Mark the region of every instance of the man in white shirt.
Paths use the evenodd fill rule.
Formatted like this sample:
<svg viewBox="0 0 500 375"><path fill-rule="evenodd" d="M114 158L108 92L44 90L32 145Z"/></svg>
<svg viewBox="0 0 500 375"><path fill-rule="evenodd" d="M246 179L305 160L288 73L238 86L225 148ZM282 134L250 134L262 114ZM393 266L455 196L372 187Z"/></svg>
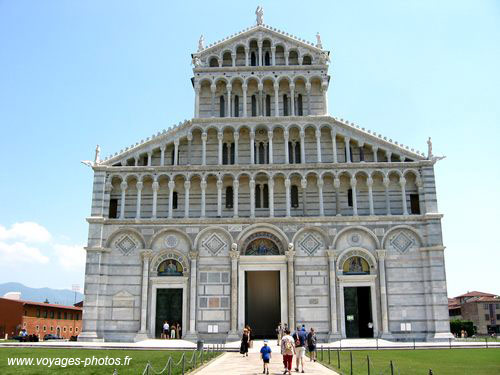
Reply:
<svg viewBox="0 0 500 375"><path fill-rule="evenodd" d="M170 338L169 337L170 332L169 331L169 325L167 321L166 320L163 326L163 337L166 339Z"/></svg>

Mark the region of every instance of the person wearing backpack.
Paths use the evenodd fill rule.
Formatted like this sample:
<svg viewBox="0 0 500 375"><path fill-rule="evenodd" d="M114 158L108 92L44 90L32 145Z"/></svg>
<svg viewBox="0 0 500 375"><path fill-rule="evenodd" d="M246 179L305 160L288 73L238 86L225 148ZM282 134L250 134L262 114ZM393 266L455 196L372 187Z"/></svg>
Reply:
<svg viewBox="0 0 500 375"><path fill-rule="evenodd" d="M290 334L290 330L286 329L284 333L284 336L281 341L281 351L283 356L283 360L285 368L284 374L291 374L291 371L293 356L296 353L295 348L294 340Z"/></svg>
<svg viewBox="0 0 500 375"><path fill-rule="evenodd" d="M307 333L299 326L297 326L297 331L292 335L295 343L296 353L296 369L295 367L296 372L299 372L299 364L302 368L302 373L304 373L304 361L307 338Z"/></svg>
<svg viewBox="0 0 500 375"><path fill-rule="evenodd" d="M310 331L307 336L307 342L308 348L310 355L310 361L312 361L316 362L316 346L317 340L314 328L311 328Z"/></svg>

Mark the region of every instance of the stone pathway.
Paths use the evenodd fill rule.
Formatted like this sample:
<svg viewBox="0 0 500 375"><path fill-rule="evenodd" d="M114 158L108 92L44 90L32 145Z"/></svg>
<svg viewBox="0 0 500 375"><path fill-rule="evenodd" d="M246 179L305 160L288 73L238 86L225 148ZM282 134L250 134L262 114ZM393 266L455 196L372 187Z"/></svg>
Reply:
<svg viewBox="0 0 500 375"><path fill-rule="evenodd" d="M248 357L243 357L238 353L230 352L226 353L204 368L196 372L196 375L219 375L223 374L240 375L255 375L262 374L263 369L259 351L262 345L262 341L254 341L254 347L250 351ZM276 344L276 340L269 341L273 352L269 367L270 373L274 375L283 374L283 365L282 356L279 352L279 348ZM337 373L316 362L310 362L309 358L305 358L305 365L304 370L306 374L323 375L336 375ZM294 371L295 361L295 356L293 360L292 374L299 374Z"/></svg>

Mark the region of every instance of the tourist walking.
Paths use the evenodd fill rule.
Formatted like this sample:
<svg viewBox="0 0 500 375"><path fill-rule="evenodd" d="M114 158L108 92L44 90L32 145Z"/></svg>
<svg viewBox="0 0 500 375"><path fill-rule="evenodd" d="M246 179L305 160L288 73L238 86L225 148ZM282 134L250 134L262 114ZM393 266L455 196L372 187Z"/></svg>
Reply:
<svg viewBox="0 0 500 375"><path fill-rule="evenodd" d="M307 340L307 333L299 326L297 326L297 330L293 335L293 339L295 343L296 353L296 369L295 367L296 372L299 372L299 365L303 371L300 372L304 373L304 366L305 348Z"/></svg>
<svg viewBox="0 0 500 375"><path fill-rule="evenodd" d="M317 340L314 328L311 328L310 331L307 336L307 342L308 350L310 354L310 361L312 361L316 362L317 357L316 354L317 354L316 349Z"/></svg>
<svg viewBox="0 0 500 375"><path fill-rule="evenodd" d="M244 355L242 356L244 357L248 357L249 339L249 333L247 329L245 328L243 331L240 348L240 354Z"/></svg>
<svg viewBox="0 0 500 375"><path fill-rule="evenodd" d="M269 364L271 356L272 351L268 344L268 340L266 339L265 338L264 343L264 344L260 351L262 360L263 362L263 374L265 374L269 375Z"/></svg>
<svg viewBox="0 0 500 375"><path fill-rule="evenodd" d="M281 352L283 356L283 361L285 369L284 374L291 374L293 356L296 352L294 343L294 339L290 335L290 331L291 330L287 329L284 331L284 335L281 342Z"/></svg>

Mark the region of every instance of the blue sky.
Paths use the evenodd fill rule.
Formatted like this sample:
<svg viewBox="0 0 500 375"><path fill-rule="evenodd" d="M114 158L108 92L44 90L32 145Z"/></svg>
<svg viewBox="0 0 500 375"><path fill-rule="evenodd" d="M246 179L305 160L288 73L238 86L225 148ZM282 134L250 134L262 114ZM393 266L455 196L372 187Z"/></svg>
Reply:
<svg viewBox="0 0 500 375"><path fill-rule="evenodd" d="M0 282L17 281L36 287L69 287L75 283L83 284L83 250L87 233L86 218L90 212L92 173L79 160L92 158L97 142L107 155L180 121L192 117L194 100L191 82L190 52L195 51L201 33L208 44L254 24L256 6L261 4L265 9L264 23L312 41L319 30L325 47L331 51L329 102L330 113L376 131L406 145L425 151L427 137L432 136L435 154L448 156L436 165L437 187L440 212L444 213L443 226L449 294L454 296L471 289L500 293L500 284L494 272L500 262L500 246L495 235L499 221L500 170L496 164L500 98L500 3L496 1L245 1L178 2L156 1L0 1L0 152L2 163L0 173Z"/></svg>

